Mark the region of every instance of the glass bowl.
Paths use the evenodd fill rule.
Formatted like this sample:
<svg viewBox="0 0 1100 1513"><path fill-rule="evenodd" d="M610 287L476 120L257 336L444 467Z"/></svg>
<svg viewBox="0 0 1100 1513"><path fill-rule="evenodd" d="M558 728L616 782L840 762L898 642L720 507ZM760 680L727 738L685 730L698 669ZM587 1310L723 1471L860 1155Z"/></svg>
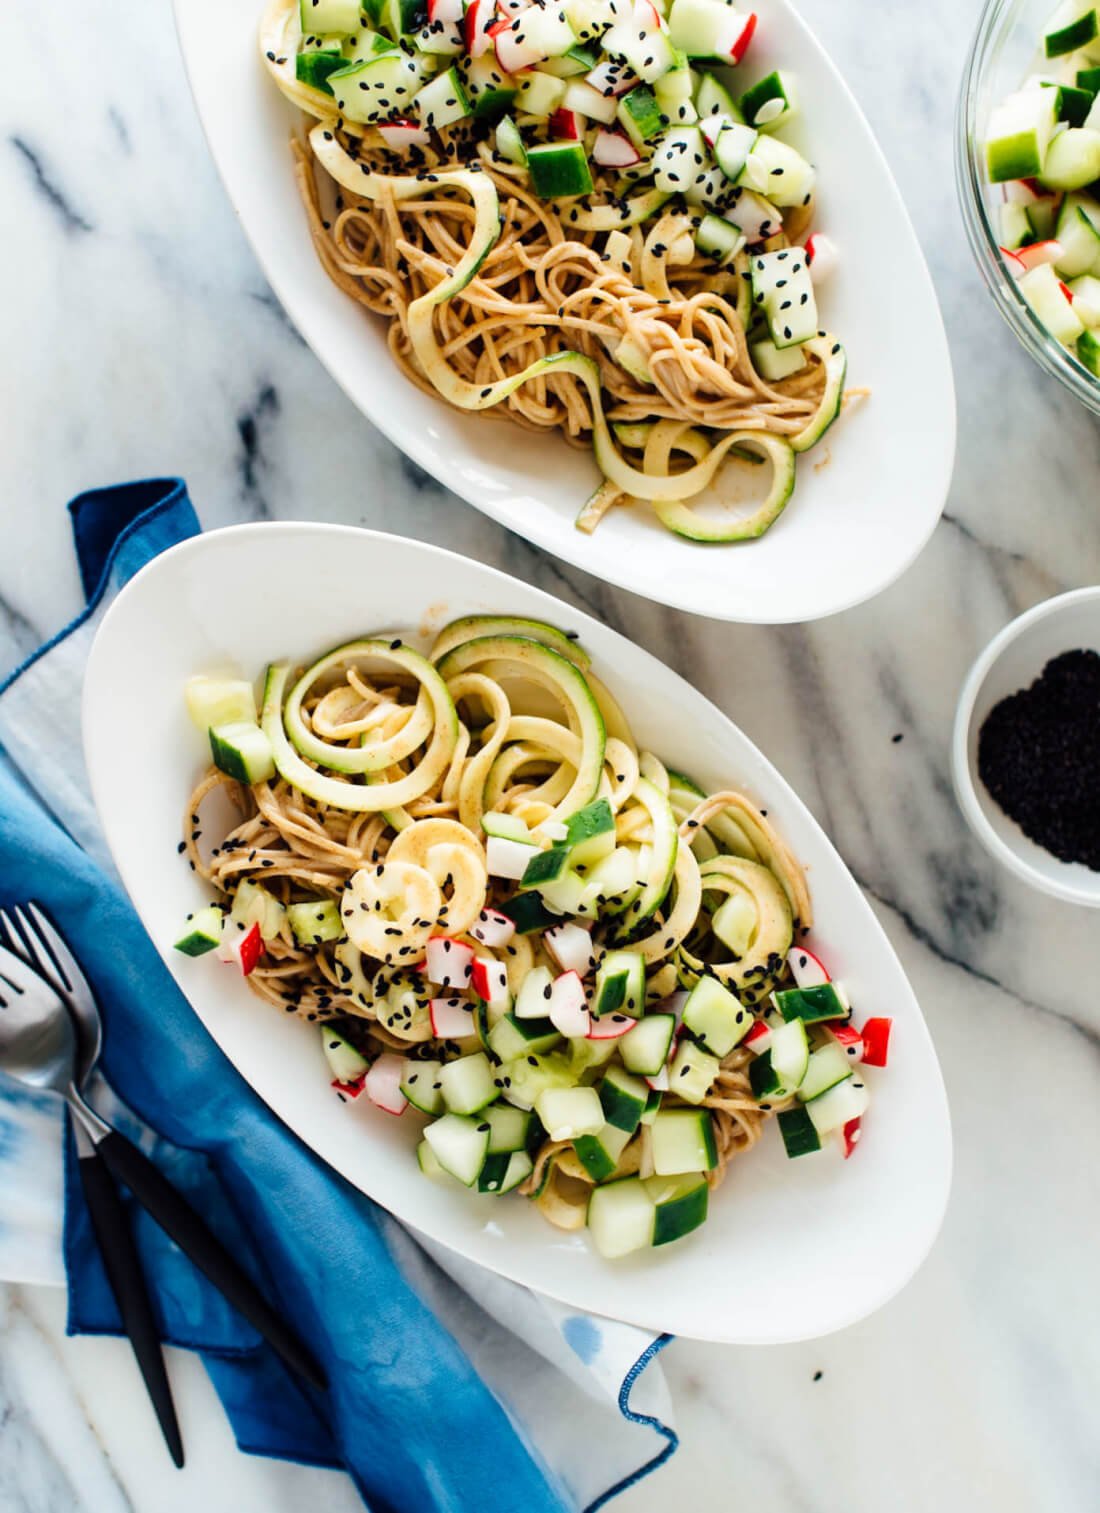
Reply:
<svg viewBox="0 0 1100 1513"><path fill-rule="evenodd" d="M1005 96L1020 87L1028 74L1038 70L1041 38L1056 5L1054 0L989 0L982 13L965 70L958 105L956 127L956 179L967 235L980 271L1000 313L1033 359L1067 388L1092 412L1100 415L1100 382L1066 349L1050 335L1022 297L999 246L999 212L1003 199L1002 185L989 183L985 173L983 145L990 113Z"/></svg>

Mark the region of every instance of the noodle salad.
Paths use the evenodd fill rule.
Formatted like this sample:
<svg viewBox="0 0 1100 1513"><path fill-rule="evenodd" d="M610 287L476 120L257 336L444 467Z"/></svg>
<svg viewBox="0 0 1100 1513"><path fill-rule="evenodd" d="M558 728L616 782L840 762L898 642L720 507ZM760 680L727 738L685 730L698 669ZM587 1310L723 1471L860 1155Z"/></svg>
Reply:
<svg viewBox="0 0 1100 1513"><path fill-rule="evenodd" d="M574 638L542 622L476 615L447 625L424 655L408 637L386 633L341 646L299 671L283 660L267 667L261 708L248 681L198 675L185 690L192 721L208 735L213 762L188 799L182 853L218 896L190 917L176 948L192 957L214 952L275 1009L316 1024L334 1088L415 1125L419 1167L427 1177L489 1196L518 1191L559 1229L589 1229L598 1252L609 1258L678 1239L705 1222L710 1191L774 1119L790 1157L819 1151L831 1135L851 1155L870 1099L863 1065L885 1066L890 1020L874 1018L855 1030L847 995L805 943L813 908L801 866L760 807L734 788L708 793L636 744L626 717ZM235 809L227 828L205 806L221 792Z"/></svg>
<svg viewBox="0 0 1100 1513"><path fill-rule="evenodd" d="M811 234L816 171L780 134L798 108L794 79L781 71L745 78L758 18L721 0L670 0L619 0L427 0L298 0L274 0L260 27L262 58L280 90L317 123L291 147L317 253L329 276L353 299L388 320L389 351L413 383L462 410L498 416L593 448L603 482L577 514L577 527L590 532L615 505L647 502L666 529L697 542L736 542L762 536L785 509L795 485L797 456L818 442L842 409L847 359L842 344L819 326L815 286L836 261L827 238ZM767 496L748 511L726 508L726 464L732 457L766 466Z"/></svg>

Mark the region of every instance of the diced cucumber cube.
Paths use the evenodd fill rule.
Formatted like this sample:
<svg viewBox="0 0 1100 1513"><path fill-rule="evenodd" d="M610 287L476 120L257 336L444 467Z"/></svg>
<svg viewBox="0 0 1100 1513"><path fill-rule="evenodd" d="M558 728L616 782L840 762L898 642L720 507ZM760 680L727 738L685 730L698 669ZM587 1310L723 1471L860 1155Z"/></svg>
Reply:
<svg viewBox="0 0 1100 1513"><path fill-rule="evenodd" d="M519 1109L503 1103L496 1103L485 1110L484 1117L490 1123L489 1154L509 1153L528 1149L533 1132L537 1127L533 1113Z"/></svg>
<svg viewBox="0 0 1100 1513"><path fill-rule="evenodd" d="M494 1102L498 1095L492 1066L484 1052L477 1052L442 1065L439 1075L442 1096L448 1110L453 1114L472 1115Z"/></svg>
<svg viewBox="0 0 1100 1513"><path fill-rule="evenodd" d="M1071 4L1060 6L1044 36L1044 50L1046 58L1057 58L1085 48L1096 41L1098 36L1098 26L1096 9L1084 9L1078 0L1071 0Z"/></svg>
<svg viewBox="0 0 1100 1513"><path fill-rule="evenodd" d="M174 948L184 954L195 957L203 955L217 948L221 941L223 928L224 916L222 909L217 905L212 904L200 909L189 918L185 932L174 944Z"/></svg>
<svg viewBox="0 0 1100 1513"><path fill-rule="evenodd" d="M641 885L637 879L638 861L635 853L628 847L617 847L608 855L594 864L584 876L592 896L613 907L601 912L619 912L641 892ZM628 372L632 371L624 355L629 341L624 338L616 352L616 359Z"/></svg>
<svg viewBox="0 0 1100 1513"><path fill-rule="evenodd" d="M474 1185L483 1166L488 1147L489 1129L487 1122L453 1113L448 1113L425 1128L424 1137L431 1151L442 1169L470 1188Z"/></svg>
<svg viewBox="0 0 1100 1513"><path fill-rule="evenodd" d="M622 1068L612 1065L605 1074L599 1087L598 1100L607 1123L632 1134L637 1127L648 1102L649 1089L645 1082Z"/></svg>
<svg viewBox="0 0 1100 1513"><path fill-rule="evenodd" d="M566 87L565 81L550 74L534 69L521 76L516 99L517 109L524 113L546 119L562 105Z"/></svg>
<svg viewBox="0 0 1100 1513"><path fill-rule="evenodd" d="M675 48L669 32L639 25L633 14L616 22L602 37L601 45L605 53L626 63L630 69L643 83L651 84L674 67L676 60Z"/></svg>
<svg viewBox="0 0 1100 1513"><path fill-rule="evenodd" d="M563 846L554 846L546 850L535 852L528 862L520 883L521 891L541 890L542 885L551 883L559 879L566 870L570 859L568 850Z"/></svg>
<svg viewBox="0 0 1100 1513"><path fill-rule="evenodd" d="M703 1224L706 1220L708 1208L709 1186L704 1175L688 1173L676 1177L655 1176L644 1179L644 1185L655 1206L652 1244L656 1246L675 1241Z"/></svg>
<svg viewBox="0 0 1100 1513"><path fill-rule="evenodd" d="M1092 330L1085 330L1076 342L1076 355L1085 367L1096 377L1100 377L1100 340Z"/></svg>
<svg viewBox="0 0 1100 1513"><path fill-rule="evenodd" d="M235 894L230 914L230 922L243 931L255 924L259 926L263 941L272 941L281 934L287 914L285 907L265 888L245 877L240 883Z"/></svg>
<svg viewBox="0 0 1100 1513"><path fill-rule="evenodd" d="M541 966L532 969L525 977L516 999L514 1014L517 1020L531 1020L546 1019L552 994L553 975L547 967Z"/></svg>
<svg viewBox="0 0 1100 1513"><path fill-rule="evenodd" d="M286 911L288 920L295 938L299 945L307 947L345 938L345 932L338 907L334 901L327 899L289 905Z"/></svg>
<svg viewBox="0 0 1100 1513"><path fill-rule="evenodd" d="M548 1089L568 1089L578 1085L580 1072L563 1052L538 1053L528 1052L522 1056L503 1063L498 1073L502 1085L501 1094L506 1101L523 1110L532 1110L540 1093Z"/></svg>
<svg viewBox="0 0 1100 1513"><path fill-rule="evenodd" d="M1033 234L1026 209L1021 203L1007 201L1000 207L1000 229L1001 245L1010 250L1015 250L1033 240Z"/></svg>
<svg viewBox="0 0 1100 1513"><path fill-rule="evenodd" d="M1073 306L1074 311L1087 327L1100 327L1100 279L1092 275L1085 275L1072 281L1069 286L1074 301Z"/></svg>
<svg viewBox="0 0 1100 1513"><path fill-rule="evenodd" d="M452 65L419 90L414 101L421 122L425 127L439 129L452 124L470 114L471 106L457 69Z"/></svg>
<svg viewBox="0 0 1100 1513"><path fill-rule="evenodd" d="M753 1028L753 1016L728 989L712 977L703 976L691 990L684 1005L682 1019L684 1026L705 1051L721 1059Z"/></svg>
<svg viewBox="0 0 1100 1513"><path fill-rule="evenodd" d="M299 7L301 31L305 34L347 34L357 30L360 24L359 0L300 0Z"/></svg>
<svg viewBox="0 0 1100 1513"><path fill-rule="evenodd" d="M1066 299L1060 280L1051 265L1043 264L1025 273L1017 282L1019 292L1031 307L1040 321L1059 342L1068 347L1073 347L1085 329L1070 301Z"/></svg>
<svg viewBox="0 0 1100 1513"><path fill-rule="evenodd" d="M686 55L679 54L676 66L653 83L654 94L662 111L669 119L670 123L686 125L694 123L700 113L693 99L695 83L697 76L687 63Z"/></svg>
<svg viewBox="0 0 1100 1513"><path fill-rule="evenodd" d="M518 933L527 934L545 930L560 922L557 916L546 907L540 895L535 893L530 893L525 895L519 895L498 905L500 912L512 920Z"/></svg>
<svg viewBox="0 0 1100 1513"><path fill-rule="evenodd" d="M1061 83L1058 87L1057 106L1058 120L1067 122L1071 126L1082 126L1087 122L1095 97L1094 92Z"/></svg>
<svg viewBox="0 0 1100 1513"><path fill-rule="evenodd" d="M807 1023L850 1018L850 1007L832 982L809 987L779 990L772 994L773 1003L786 1021L801 1020Z"/></svg>
<svg viewBox="0 0 1100 1513"><path fill-rule="evenodd" d="M687 194L696 187L701 177L707 173L708 155L705 141L698 126L685 126L668 131L655 149L652 159L655 186L665 194Z"/></svg>
<svg viewBox="0 0 1100 1513"><path fill-rule="evenodd" d="M212 759L215 766L237 781L250 785L269 781L276 772L270 741L257 724L246 722L236 722L210 728L209 735Z"/></svg>
<svg viewBox="0 0 1100 1513"><path fill-rule="evenodd" d="M410 1104L421 1112L433 1115L441 1114L444 1110L444 1101L440 1074L443 1063L432 1060L415 1060L407 1059L403 1078L400 1084L400 1090Z"/></svg>
<svg viewBox="0 0 1100 1513"><path fill-rule="evenodd" d="M802 348L794 346L781 351L769 339L750 344L750 352L754 366L762 378L771 383L779 382L806 368L806 361ZM741 897L734 894L729 902Z"/></svg>
<svg viewBox="0 0 1100 1513"><path fill-rule="evenodd" d="M617 117L626 134L638 149L644 150L646 143L661 135L668 123L652 89L644 84L632 89L620 99L617 110Z"/></svg>
<svg viewBox="0 0 1100 1513"><path fill-rule="evenodd" d="M992 112L986 143L986 160L989 179L995 183L1040 175L1057 119L1057 88L1050 87L1019 91L1009 96Z"/></svg>
<svg viewBox="0 0 1100 1513"><path fill-rule="evenodd" d="M238 724L258 725L257 705L253 685L243 680L196 675L188 679L185 688L185 701L188 713L195 726L205 733L213 727Z"/></svg>
<svg viewBox="0 0 1100 1513"><path fill-rule="evenodd" d="M822 1095L803 1106L819 1136L827 1134L865 1113L870 1101L868 1090L861 1080L853 1076L836 1085Z"/></svg>
<svg viewBox="0 0 1100 1513"><path fill-rule="evenodd" d="M531 1054L537 1054L552 1049L562 1037L549 1018L519 1020L513 1013L507 1013L489 1029L487 1039L489 1048L500 1061L506 1062Z"/></svg>
<svg viewBox="0 0 1100 1513"><path fill-rule="evenodd" d="M496 836L529 845L535 844L530 831L523 820L514 815L487 810L482 817L482 827L487 835Z"/></svg>
<svg viewBox="0 0 1100 1513"><path fill-rule="evenodd" d="M776 207L785 208L807 204L812 196L816 176L811 165L792 146L771 137L760 135L748 155L738 181L740 185L767 197Z"/></svg>
<svg viewBox="0 0 1100 1513"><path fill-rule="evenodd" d="M346 66L346 61L339 52L311 52L297 54L295 61L295 76L298 81L331 96L333 92L328 80L330 75Z"/></svg>
<svg viewBox="0 0 1100 1513"><path fill-rule="evenodd" d="M641 1179L630 1177L595 1187L589 1200L587 1221L597 1252L606 1259L616 1259L651 1245L654 1231L655 1205Z"/></svg>
<svg viewBox="0 0 1100 1513"><path fill-rule="evenodd" d="M766 318L773 343L780 350L805 342L815 335L818 325L816 301L804 249L796 247L752 254L750 266L754 302Z"/></svg>
<svg viewBox="0 0 1100 1513"><path fill-rule="evenodd" d="M503 159L519 166L526 164L526 151L518 128L510 116L504 116L497 125L495 132L496 151Z"/></svg>
<svg viewBox="0 0 1100 1513"><path fill-rule="evenodd" d="M582 1135L594 1134L602 1129L605 1120L600 1098L594 1089L589 1087L548 1088L539 1093L535 1101L535 1110L550 1139L557 1141L571 1141Z"/></svg>
<svg viewBox="0 0 1100 1513"><path fill-rule="evenodd" d="M422 1139L417 1147L417 1161L422 1174L434 1180L452 1180L450 1174L440 1164L431 1146L426 1139Z"/></svg>
<svg viewBox="0 0 1100 1513"><path fill-rule="evenodd" d="M330 75L328 81L340 112L346 119L360 123L372 123L385 120L406 108L421 84L423 75L421 67L403 52L393 51L349 66Z"/></svg>
<svg viewBox="0 0 1100 1513"><path fill-rule="evenodd" d="M743 119L741 112L728 89L714 74L707 72L699 76L694 101L700 120L713 116L722 116L731 123L741 123Z"/></svg>
<svg viewBox="0 0 1100 1513"><path fill-rule="evenodd" d="M540 885L538 893L547 907L559 914L595 919L599 912L598 902L588 878L582 877L574 871L567 869L557 879Z"/></svg>
<svg viewBox="0 0 1100 1513"><path fill-rule="evenodd" d="M660 1109L663 1095L659 1089L650 1089L647 1105L640 1122L645 1126L651 1126L653 1121Z"/></svg>
<svg viewBox="0 0 1100 1513"><path fill-rule="evenodd" d="M572 815L566 822L566 836L563 843L569 853L571 867L589 866L611 853L615 846L615 824L614 815L606 798L599 798Z"/></svg>
<svg viewBox="0 0 1100 1513"><path fill-rule="evenodd" d="M773 1033L770 1051L772 1066L786 1092L793 1092L800 1086L806 1073L809 1057L809 1046L804 1019L798 1018L778 1027Z"/></svg>
<svg viewBox="0 0 1100 1513"><path fill-rule="evenodd" d="M777 1116L777 1120L788 1158L794 1158L821 1150L821 1140L807 1109L800 1107L780 1112Z"/></svg>
<svg viewBox="0 0 1100 1513"><path fill-rule="evenodd" d="M656 1076L667 1062L676 1023L675 1016L671 1014L653 1013L642 1019L618 1041L621 1057L627 1070L642 1076Z"/></svg>
<svg viewBox="0 0 1100 1513"><path fill-rule="evenodd" d="M639 952L625 949L609 952L598 969L592 1007L592 1012L598 1016L618 1012L637 1018L645 1012L645 959Z"/></svg>
<svg viewBox="0 0 1100 1513"><path fill-rule="evenodd" d="M797 107L794 83L790 75L780 72L773 72L756 83L743 93L738 102L739 109L745 122L759 130L769 130L787 122L794 113Z"/></svg>
<svg viewBox="0 0 1100 1513"><path fill-rule="evenodd" d="M808 1102L820 1096L852 1074L853 1064L842 1048L837 1043L830 1043L810 1053L806 1072L798 1089L797 1096L803 1102Z"/></svg>
<svg viewBox="0 0 1100 1513"><path fill-rule="evenodd" d="M1100 178L1100 131L1085 127L1070 127L1053 138L1048 148L1038 177L1041 183L1055 190L1072 191L1080 189Z"/></svg>
<svg viewBox="0 0 1100 1513"><path fill-rule="evenodd" d="M696 247L703 254L713 259L720 265L726 265L744 247L746 239L735 224L713 213L708 213L703 216L695 234Z"/></svg>
<svg viewBox="0 0 1100 1513"><path fill-rule="evenodd" d="M708 1052L686 1039L679 1046L669 1070L669 1091L688 1103L698 1104L706 1097L721 1067L721 1058Z"/></svg>
<svg viewBox="0 0 1100 1513"><path fill-rule="evenodd" d="M511 1190L530 1175L534 1163L525 1151L489 1153L478 1177L477 1186L479 1192L499 1195Z"/></svg>
<svg viewBox="0 0 1100 1513"><path fill-rule="evenodd" d="M629 1132L607 1123L597 1133L579 1136L574 1142L575 1153L595 1182L602 1182L612 1175L631 1136Z"/></svg>
<svg viewBox="0 0 1100 1513"><path fill-rule="evenodd" d="M655 1118L651 1130L654 1171L657 1176L669 1176L713 1170L718 1160L711 1116L708 1110L662 1109Z"/></svg>
<svg viewBox="0 0 1100 1513"><path fill-rule="evenodd" d="M713 147L714 156L725 177L734 182L742 180L749 157L759 140L759 134L755 129L739 123L726 121L722 125ZM766 187L761 192L768 193Z"/></svg>
<svg viewBox="0 0 1100 1513"><path fill-rule="evenodd" d="M534 192L543 198L567 198L591 193L593 186L591 175L583 144L579 142L551 142L531 147L528 153L528 167Z"/></svg>

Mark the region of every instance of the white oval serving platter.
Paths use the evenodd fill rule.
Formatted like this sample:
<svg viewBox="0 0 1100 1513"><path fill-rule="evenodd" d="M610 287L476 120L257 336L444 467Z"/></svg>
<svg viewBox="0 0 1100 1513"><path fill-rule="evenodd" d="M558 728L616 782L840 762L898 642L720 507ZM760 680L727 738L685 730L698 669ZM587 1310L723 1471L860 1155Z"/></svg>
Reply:
<svg viewBox="0 0 1100 1513"><path fill-rule="evenodd" d="M575 530L574 516L599 479L591 453L497 422L464 414L421 392L392 369L382 324L334 287L316 258L292 175L289 140L299 121L262 68L256 38L263 0L174 0L178 29L198 112L227 192L271 285L305 340L364 415L420 466L483 512L541 547L609 582L674 607L724 620L769 623L803 622L850 607L882 591L916 558L939 519L950 482L955 448L955 412L951 365L936 296L901 196L865 119L834 66L788 0L759 0L760 27L739 74L750 81L781 65L799 80L801 116L788 133L819 169L819 225L839 247L840 265L820 296L821 319L849 350L849 384L870 390L800 462L794 498L779 521L761 540L736 546L703 546L669 535L646 507L613 511L590 537Z"/></svg>
<svg viewBox="0 0 1100 1513"><path fill-rule="evenodd" d="M265 523L205 534L166 553L138 574L105 616L89 659L84 697L85 752L94 796L119 873L164 961L215 1041L276 1114L337 1171L408 1224L487 1267L573 1305L651 1328L708 1340L751 1343L790 1341L831 1332L875 1310L912 1277L939 1230L950 1184L951 1138L944 1088L930 1037L902 968L856 883L813 817L767 760L716 707L652 656L584 614L488 567L410 540L339 526ZM889 1068L871 1073L874 1099L861 1144L847 1163L836 1149L789 1162L773 1126L750 1157L736 1161L712 1199L709 1223L687 1242L614 1264L599 1259L583 1235L555 1231L522 1199L481 1198L424 1180L413 1157L421 1118L411 1111L396 1120L359 1101L345 1105L332 1094L316 1027L272 1012L229 967L172 951L183 918L209 895L176 853L185 798L209 757L184 711L183 681L196 671L234 668L252 678L278 656L305 660L362 632L415 628L428 635L452 617L477 611L531 615L576 631L624 708L639 741L708 787L740 784L760 802L806 864L817 917L813 937L849 991L859 1018L882 1013L895 1018Z"/></svg>

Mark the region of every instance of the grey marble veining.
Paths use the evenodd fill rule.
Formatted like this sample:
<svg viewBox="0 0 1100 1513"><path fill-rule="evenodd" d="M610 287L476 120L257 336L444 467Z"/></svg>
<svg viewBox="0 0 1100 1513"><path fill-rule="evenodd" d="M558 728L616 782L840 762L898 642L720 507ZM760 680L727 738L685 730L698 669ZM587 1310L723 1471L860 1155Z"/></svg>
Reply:
<svg viewBox="0 0 1100 1513"><path fill-rule="evenodd" d="M942 1240L914 1284L872 1319L826 1342L747 1352L680 1343L664 1356L685 1445L674 1467L623 1498L624 1513L665 1507L672 1496L709 1510L750 1502L778 1513L925 1513L928 1508L1085 1513L1097 1506L1100 1319L1092 1262L1100 1237L1093 1158L1100 1145L1100 930L1096 916L1036 896L996 867L970 838L951 798L948 751L953 705L967 666L988 637L1018 611L1059 590L1100 580L1100 428L1027 360L988 301L963 239L952 174L952 112L977 0L932 0L923 8L804 0L802 9L842 68L877 132L908 204L937 283L955 363L960 419L958 465L944 520L917 564L879 600L808 628L719 627L648 604L548 558L475 513L413 467L363 421L314 361L268 290L235 222L205 150L178 59L167 0L126 10L91 0L35 29L35 68L9 69L0 101L0 192L11 217L5 240L4 443L0 451L0 669L8 667L76 609L80 595L61 503L80 488L145 473L182 472L207 526L262 518L328 518L421 536L498 565L592 611L685 673L740 722L806 797L863 884L913 979L944 1063L956 1133L956 1189ZM339 1512L356 1504L338 1477L237 1456L200 1367L178 1354L171 1361L192 1462L183 1477L168 1478L126 1351L112 1342L64 1340L60 1293L10 1288L0 1314L0 1507L13 1513L161 1513L298 1508L322 1496Z"/></svg>

